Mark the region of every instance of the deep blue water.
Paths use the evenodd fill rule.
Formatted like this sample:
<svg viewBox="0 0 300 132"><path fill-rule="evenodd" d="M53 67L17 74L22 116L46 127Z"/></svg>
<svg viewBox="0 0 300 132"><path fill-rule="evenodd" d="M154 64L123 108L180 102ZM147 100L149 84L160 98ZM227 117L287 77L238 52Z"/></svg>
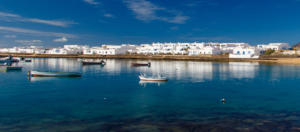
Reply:
<svg viewBox="0 0 300 132"><path fill-rule="evenodd" d="M42 131L46 130L53 131L127 131L164 131L164 127L170 127L170 121L177 127L184 123L200 125L204 123L204 126L216 128L221 127L215 122L224 122L231 127L227 130L238 130L244 131L248 127L250 131L260 129L256 126L265 126L262 130L267 130L274 126L291 126L285 130L297 130L300 119L300 66L286 65L277 65L242 62L219 63L215 62L171 61L151 61L151 67L131 67L131 62L148 62L135 60L107 60L107 66L83 66L75 59L33 59L32 63L21 62L17 65L25 67L22 72L0 72L0 131ZM70 71L83 73L82 78L28 78L26 73L30 70L51 71ZM154 74L161 74L169 78L169 82L153 83L140 82L138 78L139 73ZM223 96L228 101L224 104L219 101ZM172 130L190 129L185 127L175 129L172 125ZM266 127L265 122L269 122ZM239 129L235 127L244 127Z"/></svg>

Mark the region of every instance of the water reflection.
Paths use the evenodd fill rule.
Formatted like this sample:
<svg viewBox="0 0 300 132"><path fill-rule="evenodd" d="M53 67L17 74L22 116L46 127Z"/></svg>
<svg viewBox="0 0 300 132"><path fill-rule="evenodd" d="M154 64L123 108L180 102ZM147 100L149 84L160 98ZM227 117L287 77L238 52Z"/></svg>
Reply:
<svg viewBox="0 0 300 132"><path fill-rule="evenodd" d="M32 82L36 82L47 81L51 81L58 80L58 78L56 77L28 77L29 81Z"/></svg>
<svg viewBox="0 0 300 132"><path fill-rule="evenodd" d="M152 85L161 86L161 85L166 83L167 82L155 81L139 81L140 86L147 87L145 86Z"/></svg>
<svg viewBox="0 0 300 132"><path fill-rule="evenodd" d="M53 71L70 72L81 71L81 64L75 59L71 59L57 58L53 58L45 59L47 58L43 58L39 59L35 59L31 62L33 63L25 63L24 65L25 67L29 67L33 70L49 71Z"/></svg>
<svg viewBox="0 0 300 132"><path fill-rule="evenodd" d="M107 64L103 67L95 65L91 66L82 66L80 62L75 59L33 59L32 63L18 63L26 69L21 73L0 73L0 82L1 86L0 97L1 104L3 108L0 111L1 119L3 126L0 131L7 131L15 128L22 129L31 127L34 128L43 127L52 128L53 124L64 128L68 128L72 129L76 126L91 127L90 123L95 123L94 126L99 126L100 122L106 123L104 131L111 128L116 128L116 131L123 131L117 128L126 128L131 127L136 129L139 124L141 128L158 125L162 128L173 124L176 127L180 125L187 127L184 122L189 120L192 124L196 122L202 123L199 128L205 128L201 126L209 126L214 129L215 122L209 123L201 122L210 119L217 122L226 122L221 124L225 126L247 126L251 122L255 124L262 124L256 121L257 117L261 117L258 121L264 122L269 127L272 119L266 120L264 114L277 120L279 116L291 120L298 120L299 113L290 114L290 112L299 111L299 97L300 91L297 86L300 75L300 66L292 66L268 65L255 63L233 62L227 63L180 61L151 61L152 67L131 67L131 63L136 62L147 62L149 61L131 60L107 60ZM82 78L31 78L34 83L30 83L26 78L26 70L41 70L66 71L83 72ZM162 74L168 78L169 82L145 82L137 80L139 73L154 74ZM218 100L224 96L229 101L223 106ZM281 80L273 84L268 82L271 78ZM5 130L5 124L10 124L13 126ZM109 121L117 121L110 126ZM193 129L197 126L190 126L189 130ZM275 126L283 123L279 122L273 125ZM92 129L84 129L88 132ZM281 115L282 111L287 114ZM246 124L235 124L241 122ZM40 131L46 128L39 128Z"/></svg>
<svg viewBox="0 0 300 132"><path fill-rule="evenodd" d="M105 66L94 65L88 66L82 66L80 62L76 59L49 58L51 59L33 59L32 63L27 63L21 64L25 69L30 70L52 71L73 72L79 72L92 74L96 74L105 73L112 76L121 74L122 73L136 73L137 76L140 73L145 73L150 75L154 75L161 74L171 80L189 80L195 82L200 82L209 81L215 79L225 80L232 79L251 79L255 78L259 74L271 74L274 81L275 80L283 76L287 76L299 77L298 70L300 66L274 66L260 65L259 63L245 62L231 62L227 63L205 62L181 61L159 61L151 60L151 67L132 67L131 64L136 62L143 63L148 63L148 60L143 61L141 60L129 60L107 59Z"/></svg>
<svg viewBox="0 0 300 132"><path fill-rule="evenodd" d="M230 72L232 78L236 78L240 79L245 78L254 78L256 73L257 70L258 72L258 69L259 63L241 62L230 62L229 65L229 70L224 72Z"/></svg>

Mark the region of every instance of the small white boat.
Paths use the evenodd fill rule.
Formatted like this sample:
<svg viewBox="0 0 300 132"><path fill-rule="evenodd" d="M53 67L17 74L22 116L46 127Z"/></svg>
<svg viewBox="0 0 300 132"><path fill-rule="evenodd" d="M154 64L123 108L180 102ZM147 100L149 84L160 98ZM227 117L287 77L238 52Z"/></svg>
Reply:
<svg viewBox="0 0 300 132"><path fill-rule="evenodd" d="M73 72L47 72L33 71L29 71L28 74L29 76L34 77L81 77L81 73Z"/></svg>
<svg viewBox="0 0 300 132"><path fill-rule="evenodd" d="M11 57L12 56L8 56L10 57L0 58L0 63L9 63L18 62L21 60Z"/></svg>
<svg viewBox="0 0 300 132"><path fill-rule="evenodd" d="M139 79L142 81L149 81L153 82L160 81L167 81L169 80L165 77L159 76L161 75L156 76L148 77L144 74L140 74L142 75L139 75Z"/></svg>

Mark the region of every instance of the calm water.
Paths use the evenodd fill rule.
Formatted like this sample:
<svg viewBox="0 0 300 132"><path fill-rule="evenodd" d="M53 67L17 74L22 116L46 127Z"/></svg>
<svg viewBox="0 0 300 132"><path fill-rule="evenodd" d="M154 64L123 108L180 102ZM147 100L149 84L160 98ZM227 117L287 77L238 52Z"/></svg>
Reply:
<svg viewBox="0 0 300 132"><path fill-rule="evenodd" d="M131 67L131 62L147 62L134 60L107 60L107 64L103 67L97 66L83 66L75 59L33 59L33 63L18 63L25 68L20 72L0 72L0 131L300 131L300 66L278 65L270 65L254 63L244 63L236 62L224 63L181 61L151 61L151 67L141 67L137 68ZM81 78L27 78L27 70L54 71L68 71L84 73ZM139 73L154 74L161 74L169 78L169 82L153 83L140 82L138 78ZM224 96L228 101L224 104L219 101Z"/></svg>

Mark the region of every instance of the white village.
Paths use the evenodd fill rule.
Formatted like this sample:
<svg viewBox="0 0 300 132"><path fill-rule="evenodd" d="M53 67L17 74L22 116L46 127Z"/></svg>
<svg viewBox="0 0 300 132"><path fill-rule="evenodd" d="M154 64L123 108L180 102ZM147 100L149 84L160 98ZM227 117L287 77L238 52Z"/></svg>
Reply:
<svg viewBox="0 0 300 132"><path fill-rule="evenodd" d="M157 43L136 45L130 44L112 45L104 44L98 47L91 47L87 45L64 45L63 47L51 48L47 48L40 46L15 47L11 48L0 48L0 53L30 54L69 55L123 55L127 54L154 55L184 55L193 56L210 55L214 55L229 54L229 58L259 58L260 55L265 53L265 51L270 50L277 52L279 52L284 55L289 55L298 54L293 50L289 50L290 47L288 43L278 43L260 44L256 46L249 45L248 43L225 43L207 42L179 43L161 43Z"/></svg>

